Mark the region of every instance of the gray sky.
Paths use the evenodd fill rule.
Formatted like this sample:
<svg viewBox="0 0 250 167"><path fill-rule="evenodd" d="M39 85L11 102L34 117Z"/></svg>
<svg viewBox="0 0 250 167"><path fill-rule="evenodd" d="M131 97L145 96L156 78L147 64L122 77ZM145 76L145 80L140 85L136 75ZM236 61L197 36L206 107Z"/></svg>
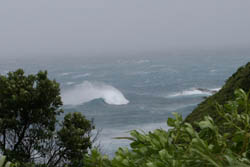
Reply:
<svg viewBox="0 0 250 167"><path fill-rule="evenodd" d="M227 47L246 47L250 46L250 0L2 0L0 3L0 55L34 53L71 53L117 51L135 51L162 50L188 48L204 48Z"/></svg>

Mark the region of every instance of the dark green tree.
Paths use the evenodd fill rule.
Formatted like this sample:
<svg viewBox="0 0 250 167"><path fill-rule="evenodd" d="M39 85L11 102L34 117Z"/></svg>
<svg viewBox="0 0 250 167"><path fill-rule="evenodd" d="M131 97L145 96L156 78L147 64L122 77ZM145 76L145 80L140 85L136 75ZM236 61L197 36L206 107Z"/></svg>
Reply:
<svg viewBox="0 0 250 167"><path fill-rule="evenodd" d="M91 148L91 142L90 138L91 134L90 133L91 131L94 127L89 120L88 120L80 113L70 113L65 116L61 126L62 126L61 130L57 132L59 140L59 141L58 145L63 148L65 148L64 152L65 158L69 160L70 161L70 165L75 167L84 165L82 161L83 157L87 152L88 148Z"/></svg>
<svg viewBox="0 0 250 167"><path fill-rule="evenodd" d="M90 136L90 132L93 128L92 123L79 113L66 115L65 120L60 124L57 119L57 116L63 113L62 107L62 103L60 95L60 88L58 83L54 80L49 79L46 71L41 71L34 75L25 75L23 69L19 69L14 72L10 72L5 76L0 74L0 153L5 155L13 161L17 161L21 163L27 163L44 164L48 166L62 166L62 162L70 164L75 157L73 153L75 150L78 156L87 152L87 149L91 147Z"/></svg>

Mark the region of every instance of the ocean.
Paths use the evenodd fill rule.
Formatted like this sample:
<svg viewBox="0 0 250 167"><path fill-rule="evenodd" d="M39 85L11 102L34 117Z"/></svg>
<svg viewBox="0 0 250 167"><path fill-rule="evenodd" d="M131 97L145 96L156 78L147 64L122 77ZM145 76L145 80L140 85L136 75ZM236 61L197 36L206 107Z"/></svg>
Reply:
<svg viewBox="0 0 250 167"><path fill-rule="evenodd" d="M96 129L100 131L96 145L100 145L100 149L104 153L112 156L118 147L129 146L129 141L115 139L115 137L122 137L129 136L129 131L135 129L147 132L159 128L168 129L166 122L167 118L172 116L172 112L178 112L185 118L204 98L211 95L213 91L219 90L224 84L226 79L232 75L239 67L250 61L250 50L241 50L231 51L223 50L221 51L213 51L161 52L125 54L126 53L106 54L101 54L97 56L85 55L76 55L50 56L38 55L41 57L32 57L4 58L0 63L0 72L3 76L9 71L13 71L19 68L23 68L26 73L36 73L40 70L47 70L50 78L55 80L60 83L62 99L64 103L64 109L65 113L72 112L81 112L89 119L93 119ZM58 119L62 119L61 115Z"/></svg>

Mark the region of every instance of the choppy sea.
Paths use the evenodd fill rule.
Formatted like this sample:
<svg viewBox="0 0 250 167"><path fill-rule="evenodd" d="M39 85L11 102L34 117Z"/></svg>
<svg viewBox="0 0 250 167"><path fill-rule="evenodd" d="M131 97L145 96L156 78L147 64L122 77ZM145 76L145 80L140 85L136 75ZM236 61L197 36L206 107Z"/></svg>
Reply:
<svg viewBox="0 0 250 167"><path fill-rule="evenodd" d="M1 58L0 65L0 73L3 75L18 68L22 68L28 73L36 73L40 70L47 70L51 79L56 79L60 84L65 113L77 111L82 113L89 119L93 119L97 129L101 130L97 143L100 144L102 152L107 154L112 155L119 146L128 146L130 141L114 139L116 137L120 137L129 136L129 131L135 129L149 131L158 128L167 129L166 121L168 117L172 116L171 112L177 112L183 115L183 117L187 116L206 96L210 96L212 92L220 89L227 78L233 74L238 68L250 61L250 50L224 51L210 51L155 53L121 54L101 54L97 56L85 55L67 55L59 56L39 55L27 58L21 56L16 58Z"/></svg>

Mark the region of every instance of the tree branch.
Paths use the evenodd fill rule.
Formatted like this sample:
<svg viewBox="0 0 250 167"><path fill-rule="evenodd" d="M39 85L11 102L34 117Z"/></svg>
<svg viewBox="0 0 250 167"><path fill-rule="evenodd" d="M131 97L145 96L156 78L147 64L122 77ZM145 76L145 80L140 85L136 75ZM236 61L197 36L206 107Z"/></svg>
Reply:
<svg viewBox="0 0 250 167"><path fill-rule="evenodd" d="M27 128L28 127L26 123L21 133L21 135L18 135L18 141L14 146L13 152L14 151L15 151L19 145L20 145L25 135L25 133L27 129Z"/></svg>

